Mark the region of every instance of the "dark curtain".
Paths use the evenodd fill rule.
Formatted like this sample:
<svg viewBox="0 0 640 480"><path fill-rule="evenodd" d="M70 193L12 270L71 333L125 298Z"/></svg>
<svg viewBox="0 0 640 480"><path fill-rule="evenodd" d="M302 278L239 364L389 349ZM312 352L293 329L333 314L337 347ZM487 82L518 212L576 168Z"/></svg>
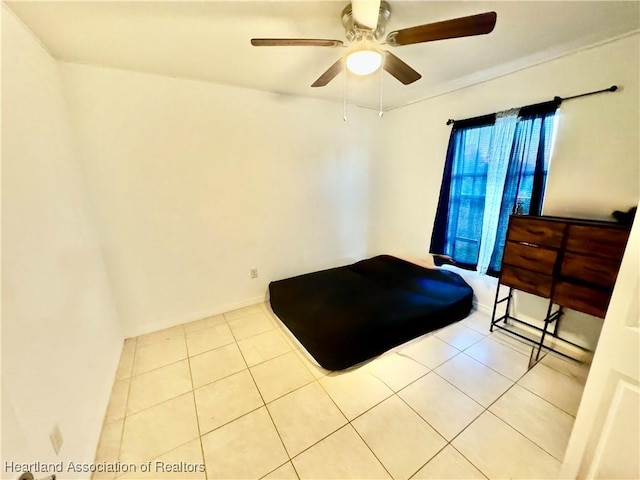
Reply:
<svg viewBox="0 0 640 480"><path fill-rule="evenodd" d="M495 121L494 114L455 122L451 132L447 153L431 242L430 252L448 257L454 258L455 232L460 231L466 234L457 244L458 252L456 265L470 269L477 263L478 247L471 242L480 238L481 230L481 222L471 213L478 209L478 203L484 203L484 186L481 181L460 181L466 170L475 171L481 149L480 144L485 138L489 128ZM434 262L439 265L448 260L436 257ZM466 152L470 152L467 161L463 161ZM462 214L463 224L458 223ZM467 194L462 202L463 191ZM479 177L484 172L478 172Z"/></svg>
<svg viewBox="0 0 640 480"><path fill-rule="evenodd" d="M454 122L450 137L430 247L436 264L453 263L461 268L476 269L484 208L484 191L486 187L486 163L492 159L483 158L483 149L488 142L488 136L495 121L495 114L466 120ZM541 214L552 138L555 113L560 102L554 101L521 108L511 151L495 244L488 274L496 276L500 269L505 242L509 216L513 213L537 215Z"/></svg>

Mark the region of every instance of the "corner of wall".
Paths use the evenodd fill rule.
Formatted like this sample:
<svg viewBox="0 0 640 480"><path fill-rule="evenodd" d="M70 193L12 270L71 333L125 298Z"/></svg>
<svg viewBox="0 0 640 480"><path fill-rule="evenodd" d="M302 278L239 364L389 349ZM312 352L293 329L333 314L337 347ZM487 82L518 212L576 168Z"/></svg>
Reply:
<svg viewBox="0 0 640 480"><path fill-rule="evenodd" d="M86 204L86 193L76 159L73 130L61 86L57 64L32 33L2 4L2 344L3 472L7 462L93 462L96 449L122 346L122 334L98 238ZM49 436L56 425L62 433L63 443L59 455L54 452ZM18 476L5 471L1 478Z"/></svg>

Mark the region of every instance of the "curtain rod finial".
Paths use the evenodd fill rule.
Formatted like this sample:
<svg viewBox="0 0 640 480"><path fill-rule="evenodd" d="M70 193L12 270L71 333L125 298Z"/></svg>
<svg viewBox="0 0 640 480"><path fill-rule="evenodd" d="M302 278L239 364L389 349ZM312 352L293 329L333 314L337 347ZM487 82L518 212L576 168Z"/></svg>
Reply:
<svg viewBox="0 0 640 480"><path fill-rule="evenodd" d="M454 123L454 120L452 119L448 119L446 123L446 125L450 125Z"/></svg>
<svg viewBox="0 0 640 480"><path fill-rule="evenodd" d="M614 92L618 89L618 86L616 85L612 85L609 89L609 91Z"/></svg>

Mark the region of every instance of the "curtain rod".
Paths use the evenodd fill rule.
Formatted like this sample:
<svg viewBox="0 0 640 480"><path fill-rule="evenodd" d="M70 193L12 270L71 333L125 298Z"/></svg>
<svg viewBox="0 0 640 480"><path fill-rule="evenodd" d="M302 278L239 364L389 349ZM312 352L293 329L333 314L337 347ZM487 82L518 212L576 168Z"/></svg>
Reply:
<svg viewBox="0 0 640 480"><path fill-rule="evenodd" d="M555 96L551 102L555 102L559 104L566 100L569 100L582 97L593 95L606 92L614 92L619 89L617 85L613 85L610 87L605 89L589 92L568 97L564 97ZM454 124L456 120L448 119L446 125ZM529 105L519 108L526 108L534 106L539 104L535 104ZM482 118L480 117L473 117L476 118ZM485 115L481 117L489 116ZM500 113L499 111L495 113Z"/></svg>

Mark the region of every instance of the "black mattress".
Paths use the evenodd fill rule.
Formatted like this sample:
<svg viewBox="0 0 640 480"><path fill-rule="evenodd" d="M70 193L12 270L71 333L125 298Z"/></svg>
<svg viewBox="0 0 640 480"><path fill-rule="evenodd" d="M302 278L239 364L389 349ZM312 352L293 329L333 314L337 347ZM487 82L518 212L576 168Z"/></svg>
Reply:
<svg viewBox="0 0 640 480"><path fill-rule="evenodd" d="M473 290L459 275L451 271L424 268L412 263L387 255L381 255L349 265L271 282L269 288L272 310L321 366L330 370L341 370L376 356L397 345L466 317L472 308Z"/></svg>

